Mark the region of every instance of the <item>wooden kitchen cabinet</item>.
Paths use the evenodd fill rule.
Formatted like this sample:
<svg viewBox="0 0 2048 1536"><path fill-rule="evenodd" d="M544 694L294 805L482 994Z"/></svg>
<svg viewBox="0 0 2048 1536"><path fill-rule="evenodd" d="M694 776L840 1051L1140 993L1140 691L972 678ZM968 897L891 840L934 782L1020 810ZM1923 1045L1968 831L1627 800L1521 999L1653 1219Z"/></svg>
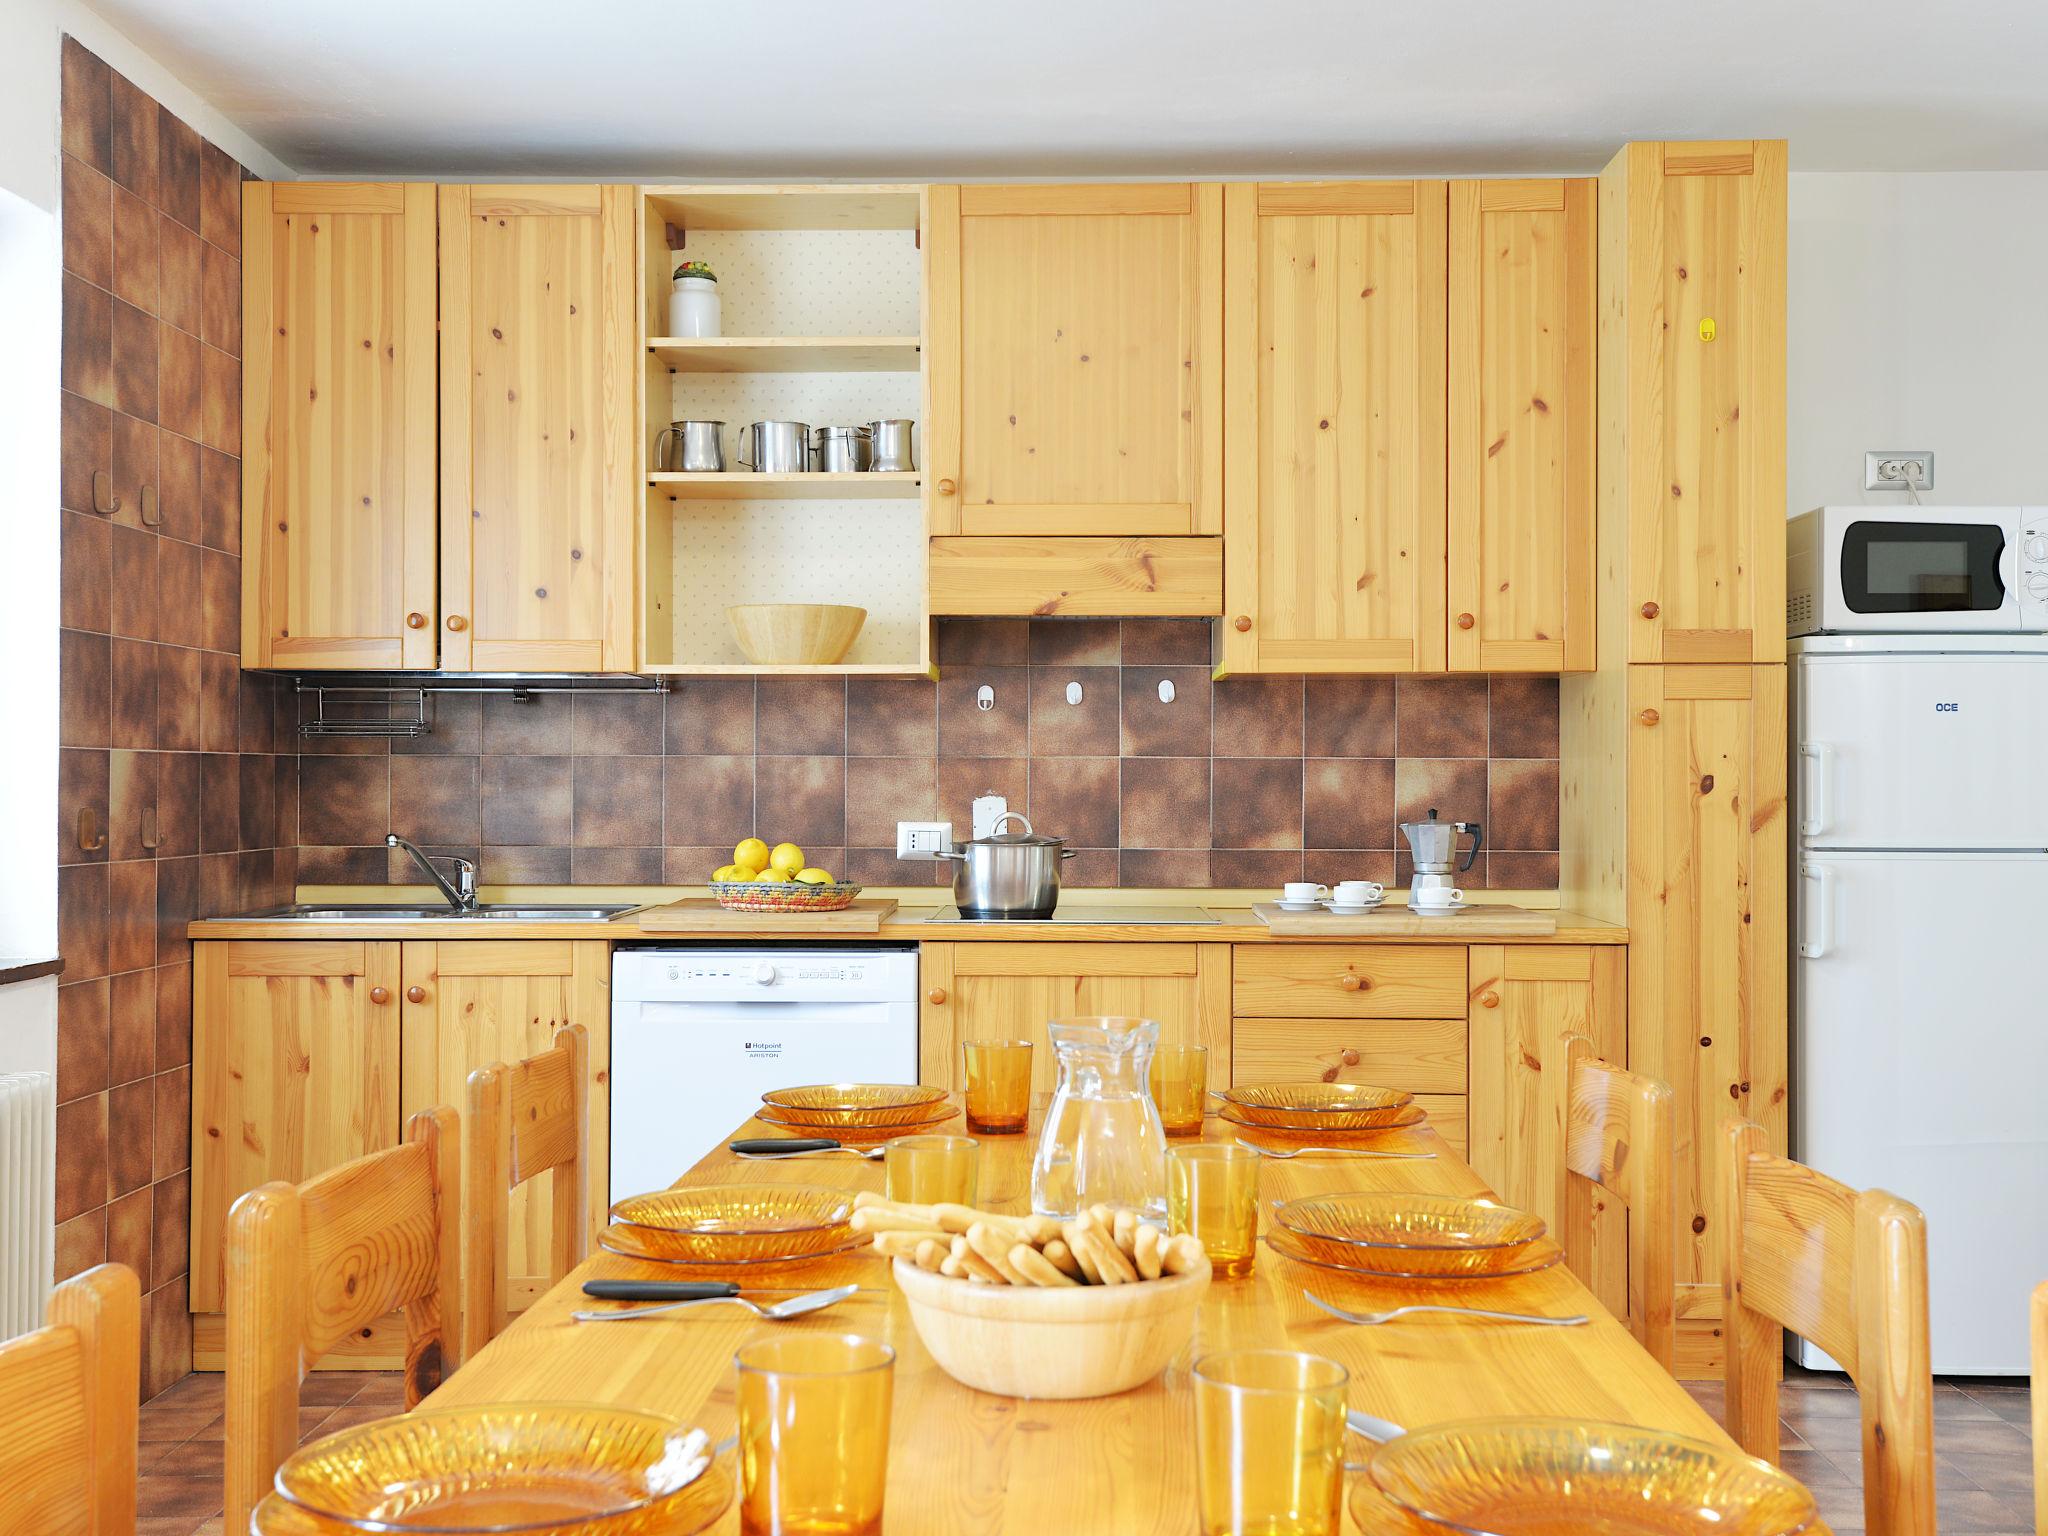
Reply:
<svg viewBox="0 0 2048 1536"><path fill-rule="evenodd" d="M1225 190L1225 602L1219 659L1233 672L1413 672L1445 669L1445 553L1446 183L1434 181L1231 184Z"/></svg>
<svg viewBox="0 0 2048 1536"><path fill-rule="evenodd" d="M1281 1018L1379 1019L1460 1018L1465 1013L1466 959L1463 948L1451 945L1368 942L1243 946L1236 955L1232 990L1235 1015Z"/></svg>
<svg viewBox="0 0 2048 1536"><path fill-rule="evenodd" d="M402 958L401 1116L446 1103L466 1114L468 1073L493 1061L513 1062L549 1049L559 1027L580 1022L588 1032L590 1144L584 1162L588 1180L591 1244L608 1209L609 1045L609 944L603 940L455 940L405 943ZM552 1179L532 1179L510 1194L508 1297L512 1312L521 1310L549 1284Z"/></svg>
<svg viewBox="0 0 2048 1536"><path fill-rule="evenodd" d="M558 185L439 187L440 273L440 665L451 670L558 672L629 670L634 666L634 522L639 495L634 205L630 186Z"/></svg>
<svg viewBox="0 0 2048 1536"><path fill-rule="evenodd" d="M1784 654L1786 147L1782 141L1630 144L1601 174L1600 482L1612 489L1600 516L1601 558L1625 573L1611 618L1626 630L1628 661L1719 664L1782 661Z"/></svg>
<svg viewBox="0 0 2048 1536"><path fill-rule="evenodd" d="M402 949L397 942L283 941L200 942L194 946L193 1090L189 1300L193 1312L218 1313L223 1305L223 1240L227 1210L242 1193L272 1179L296 1183L359 1156L398 1145L402 1137L399 987Z"/></svg>
<svg viewBox="0 0 2048 1536"><path fill-rule="evenodd" d="M1588 1036L1602 1060L1628 1062L1626 994L1627 952L1622 946L1474 945L1470 950L1468 1161L1506 1203L1525 1209L1543 1209L1552 1175L1535 1164L1545 1144L1536 1125L1542 1105L1541 1072L1547 1045L1568 1029ZM1575 1271L1618 1317L1629 1315L1628 1210L1582 1181L1573 1181L1567 1220Z"/></svg>
<svg viewBox="0 0 2048 1536"><path fill-rule="evenodd" d="M1157 183L1141 185L933 186L929 195L929 405L925 427L932 535L1105 537L1217 535L1222 532L1222 189L1213 184Z"/></svg>
<svg viewBox="0 0 2048 1536"><path fill-rule="evenodd" d="M1447 661L1452 672L1586 671L1594 665L1596 268L1595 183L1588 179L1454 181L1449 187Z"/></svg>
<svg viewBox="0 0 2048 1536"><path fill-rule="evenodd" d="M302 670L434 667L436 659L436 292L434 188L421 183L247 182L243 188L242 657L246 667Z"/></svg>
<svg viewBox="0 0 2048 1536"><path fill-rule="evenodd" d="M1015 942L922 944L921 948L920 1082L958 1087L960 1072L959 1043L968 1039L1011 1038L1032 1040L1034 1092L1050 1093L1058 1077L1046 1029L1048 1020L1085 1015L1134 1015L1159 1021L1161 1042L1209 1046L1211 1086L1225 1086L1230 1069L1231 1045L1230 995L1231 946L1227 944Z"/></svg>

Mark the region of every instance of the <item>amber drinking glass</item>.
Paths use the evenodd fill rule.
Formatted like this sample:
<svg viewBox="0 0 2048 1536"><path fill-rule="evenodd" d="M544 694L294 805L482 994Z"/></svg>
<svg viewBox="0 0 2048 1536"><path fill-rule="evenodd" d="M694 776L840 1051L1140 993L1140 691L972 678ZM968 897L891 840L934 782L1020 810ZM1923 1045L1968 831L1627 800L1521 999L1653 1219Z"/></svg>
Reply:
<svg viewBox="0 0 2048 1536"><path fill-rule="evenodd" d="M1149 1074L1149 1088L1165 1130L1169 1136L1199 1134L1203 1128L1208 1052L1205 1046L1161 1045L1154 1051Z"/></svg>
<svg viewBox="0 0 2048 1536"><path fill-rule="evenodd" d="M988 1134L1020 1134L1025 1128L1029 1110L1032 1063L1032 1042L1022 1040L966 1041L962 1045L965 1073L965 1113L969 1131Z"/></svg>
<svg viewBox="0 0 2048 1536"><path fill-rule="evenodd" d="M897 1138L887 1144L884 1161L886 1199L891 1201L924 1204L948 1202L972 1206L977 1197L979 1144L970 1137L946 1135L916 1135Z"/></svg>
<svg viewBox="0 0 2048 1536"><path fill-rule="evenodd" d="M882 1528L895 1352L887 1344L854 1335L786 1333L750 1341L736 1352L742 1536L875 1536Z"/></svg>
<svg viewBox="0 0 2048 1536"><path fill-rule="evenodd" d="M1339 1531L1347 1371L1339 1362L1311 1354L1253 1348L1206 1356L1193 1365L1198 1441L1198 1487L1202 1536L1334 1536Z"/></svg>
<svg viewBox="0 0 2048 1536"><path fill-rule="evenodd" d="M1235 1144L1207 1143L1169 1148L1167 1161L1168 1217L1171 1234L1192 1233L1201 1243L1218 1278L1239 1278L1252 1272L1256 1249L1258 1165L1261 1160L1255 1151Z"/></svg>

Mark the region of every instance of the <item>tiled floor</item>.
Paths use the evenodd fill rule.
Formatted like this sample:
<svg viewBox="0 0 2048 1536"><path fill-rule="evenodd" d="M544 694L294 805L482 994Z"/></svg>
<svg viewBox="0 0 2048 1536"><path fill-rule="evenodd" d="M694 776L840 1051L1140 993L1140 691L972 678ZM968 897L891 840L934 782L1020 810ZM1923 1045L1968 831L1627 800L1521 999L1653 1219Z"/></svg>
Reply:
<svg viewBox="0 0 2048 1536"><path fill-rule="evenodd" d="M1984 1536L2030 1536L2033 1531L2029 1394L2024 1382L1939 1381L1935 1390L1937 1485L1940 1531ZM222 1377L210 1374L190 1376L145 1406L141 1418L141 1479L138 1536L219 1536L222 1462ZM1860 1432L1856 1400L1843 1378L1793 1373L1781 1393L1783 1466L1808 1484L1837 1536L1859 1536L1863 1528L1860 1486ZM403 1388L396 1373L316 1372L302 1388L301 1434L307 1437L399 1411ZM1721 1405L1719 1384L1695 1384L1689 1389L1718 1418Z"/></svg>

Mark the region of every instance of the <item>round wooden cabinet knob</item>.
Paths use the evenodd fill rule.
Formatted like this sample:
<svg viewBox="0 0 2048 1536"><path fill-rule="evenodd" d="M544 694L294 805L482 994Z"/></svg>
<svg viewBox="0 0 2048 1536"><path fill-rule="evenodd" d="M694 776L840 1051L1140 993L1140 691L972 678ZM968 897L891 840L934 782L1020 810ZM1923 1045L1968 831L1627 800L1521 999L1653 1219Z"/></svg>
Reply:
<svg viewBox="0 0 2048 1536"><path fill-rule="evenodd" d="M370 1001L374 1004L381 1005L388 1003L390 995L387 988L380 986L373 986L369 992Z"/></svg>
<svg viewBox="0 0 2048 1536"><path fill-rule="evenodd" d="M1361 978L1355 975L1348 974L1340 978L1339 983L1341 989L1352 992L1359 991L1363 983Z"/></svg>
<svg viewBox="0 0 2048 1536"><path fill-rule="evenodd" d="M1657 725L1661 718L1659 711L1654 708L1646 708L1639 712L1639 722L1646 727L1653 727Z"/></svg>
<svg viewBox="0 0 2048 1536"><path fill-rule="evenodd" d="M951 496L955 494L957 489L955 481L949 478L939 478L936 483L936 491L943 496Z"/></svg>
<svg viewBox="0 0 2048 1536"><path fill-rule="evenodd" d="M1360 1060L1359 1053L1352 1049L1345 1049L1341 1054L1342 1063L1348 1067L1354 1067L1358 1065Z"/></svg>
<svg viewBox="0 0 2048 1536"><path fill-rule="evenodd" d="M459 632L466 628L467 620L463 616L450 614L446 620L446 628L452 632Z"/></svg>
<svg viewBox="0 0 2048 1536"><path fill-rule="evenodd" d="M1659 604L1654 601L1646 601L1640 607L1641 616L1647 620L1655 620L1661 611Z"/></svg>
<svg viewBox="0 0 2048 1536"><path fill-rule="evenodd" d="M1489 1009L1497 1008L1500 1004L1500 995L1495 991L1488 991L1481 996L1480 1001L1482 1006Z"/></svg>
<svg viewBox="0 0 2048 1536"><path fill-rule="evenodd" d="M1468 612L1458 614L1456 621L1458 628L1468 630L1474 627L1476 617L1472 614Z"/></svg>
<svg viewBox="0 0 2048 1536"><path fill-rule="evenodd" d="M426 615L416 611L407 614L405 622L408 628L417 629L425 627L427 623Z"/></svg>
<svg viewBox="0 0 2048 1536"><path fill-rule="evenodd" d="M1240 633L1248 633L1252 627L1252 622L1249 616L1239 615L1233 621L1233 628Z"/></svg>
<svg viewBox="0 0 2048 1536"><path fill-rule="evenodd" d="M427 996L425 988L415 985L408 988L406 994L407 1000L415 1004L423 1003Z"/></svg>
<svg viewBox="0 0 2048 1536"><path fill-rule="evenodd" d="M947 1000L948 994L945 988L939 987L933 987L928 991L927 996L929 1002L934 1005L943 1005Z"/></svg>

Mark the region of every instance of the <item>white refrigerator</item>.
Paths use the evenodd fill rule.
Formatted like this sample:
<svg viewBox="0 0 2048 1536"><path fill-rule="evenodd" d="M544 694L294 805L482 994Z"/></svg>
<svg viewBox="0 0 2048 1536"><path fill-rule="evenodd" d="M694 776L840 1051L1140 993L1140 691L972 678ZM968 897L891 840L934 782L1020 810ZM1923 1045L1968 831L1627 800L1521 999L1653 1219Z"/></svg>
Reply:
<svg viewBox="0 0 2048 1536"><path fill-rule="evenodd" d="M1854 1187L1880 1186L1920 1206L1928 1227L1932 1367L1938 1374L2023 1375L2029 1370L2027 1305L2031 1289L2048 1274L2048 728L2048 636L1819 636L1792 641L1793 774L1792 1155ZM1803 1340L1797 1358L1821 1369L1835 1364Z"/></svg>

